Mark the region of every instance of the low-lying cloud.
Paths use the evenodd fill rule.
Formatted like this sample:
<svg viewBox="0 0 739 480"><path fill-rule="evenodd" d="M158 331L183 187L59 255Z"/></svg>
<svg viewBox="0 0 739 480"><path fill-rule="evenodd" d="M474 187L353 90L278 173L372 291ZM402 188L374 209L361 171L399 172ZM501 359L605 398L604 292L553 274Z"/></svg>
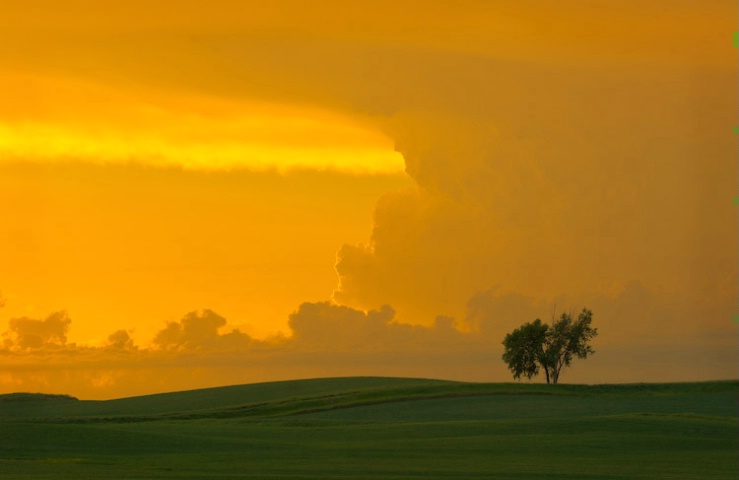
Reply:
<svg viewBox="0 0 739 480"><path fill-rule="evenodd" d="M637 283L614 287L610 294L591 293L583 306L574 298L544 299L492 289L480 291L467 301L463 318L438 315L425 325L405 323L389 305L365 311L325 301L301 304L289 319L291 334L258 339L229 327L227 319L210 310L192 311L178 321L165 323L149 343L137 343L126 329L115 330L100 346L80 345L66 342L72 319L64 312L57 312L43 319L10 318L0 352L6 367L0 377L1 391L35 390L65 392L88 398L99 398L260 381L327 376L374 375L430 377L472 381L510 381L510 377L501 359L503 335L522 323L587 306L595 312L594 321L601 334L594 342L596 355L569 368L563 381L575 383L592 383L731 378L737 375L736 348L731 323L699 325L679 321L684 315L711 318L730 313L711 305L697 305L688 301L674 305Z"/></svg>
<svg viewBox="0 0 739 480"><path fill-rule="evenodd" d="M226 319L214 312L206 309L201 312L191 312L186 315L178 322L169 322L164 329L160 330L156 335L153 342L156 347L163 350L187 351L202 350L228 350L248 347L252 338L236 329L226 334L221 334L217 331L226 325Z"/></svg>
<svg viewBox="0 0 739 480"><path fill-rule="evenodd" d="M118 351L137 350L138 348L135 344L128 331L124 330L117 330L109 335L108 338L107 348Z"/></svg>
<svg viewBox="0 0 739 480"><path fill-rule="evenodd" d="M71 320L66 311L54 312L44 319L35 319L26 317L14 318L9 321L9 328L3 335L3 342L6 349L15 350L31 350L64 347L67 341L67 334Z"/></svg>

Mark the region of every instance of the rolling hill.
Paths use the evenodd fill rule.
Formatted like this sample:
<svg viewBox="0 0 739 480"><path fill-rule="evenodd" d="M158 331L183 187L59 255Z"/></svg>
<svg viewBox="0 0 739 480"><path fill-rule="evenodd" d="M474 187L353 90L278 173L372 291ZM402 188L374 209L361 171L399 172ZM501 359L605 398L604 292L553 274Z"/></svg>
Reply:
<svg viewBox="0 0 739 480"><path fill-rule="evenodd" d="M26 394L0 395L0 471L3 479L28 478L350 478L736 478L739 455L739 381L662 384L600 385L482 384L422 379L354 377L305 380L222 387L101 401L77 400L71 397Z"/></svg>

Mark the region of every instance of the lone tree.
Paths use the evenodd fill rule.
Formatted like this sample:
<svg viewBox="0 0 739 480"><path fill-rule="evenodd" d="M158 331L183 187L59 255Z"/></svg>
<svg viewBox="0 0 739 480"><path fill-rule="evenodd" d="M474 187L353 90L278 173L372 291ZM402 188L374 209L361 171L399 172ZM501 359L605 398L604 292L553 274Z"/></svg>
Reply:
<svg viewBox="0 0 739 480"><path fill-rule="evenodd" d="M543 323L538 318L533 322L525 324L508 334L502 342L505 348L502 358L508 365L516 380L523 376L529 379L538 374L540 367L545 371L547 383L558 383L560 372L563 366L569 366L575 356L579 358L585 358L596 351L588 344L597 334L597 328L591 327L592 317L592 312L584 308L575 321L569 313L563 313L558 321L553 318L551 325Z"/></svg>

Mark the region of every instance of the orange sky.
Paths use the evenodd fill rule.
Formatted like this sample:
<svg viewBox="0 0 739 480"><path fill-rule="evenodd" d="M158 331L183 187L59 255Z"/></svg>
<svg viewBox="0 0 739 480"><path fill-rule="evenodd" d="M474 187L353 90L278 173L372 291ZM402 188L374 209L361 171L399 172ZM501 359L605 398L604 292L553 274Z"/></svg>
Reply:
<svg viewBox="0 0 739 480"><path fill-rule="evenodd" d="M731 42L738 12L734 1L591 2L485 1L302 2L119 2L10 0L0 5L0 363L0 393L32 390L100 398L264 380L337 375L400 375L486 381L511 379L500 358L502 337L513 327L558 310L592 309L599 332L595 356L565 372L563 382L692 380L737 377L737 243L737 142L730 130L736 122L737 51Z"/></svg>

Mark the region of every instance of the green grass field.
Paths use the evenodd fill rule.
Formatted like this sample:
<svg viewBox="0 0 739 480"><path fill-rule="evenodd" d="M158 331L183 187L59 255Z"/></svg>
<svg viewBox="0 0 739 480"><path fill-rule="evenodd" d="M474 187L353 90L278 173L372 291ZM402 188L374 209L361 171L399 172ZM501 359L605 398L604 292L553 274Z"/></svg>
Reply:
<svg viewBox="0 0 739 480"><path fill-rule="evenodd" d="M204 479L249 478L280 479L573 479L590 478L613 479L735 479L739 477L739 381L666 384L602 385L477 384L415 379L372 378L335 378L234 386L105 401L79 401L39 396L0 396L0 478L4 480L32 478Z"/></svg>

